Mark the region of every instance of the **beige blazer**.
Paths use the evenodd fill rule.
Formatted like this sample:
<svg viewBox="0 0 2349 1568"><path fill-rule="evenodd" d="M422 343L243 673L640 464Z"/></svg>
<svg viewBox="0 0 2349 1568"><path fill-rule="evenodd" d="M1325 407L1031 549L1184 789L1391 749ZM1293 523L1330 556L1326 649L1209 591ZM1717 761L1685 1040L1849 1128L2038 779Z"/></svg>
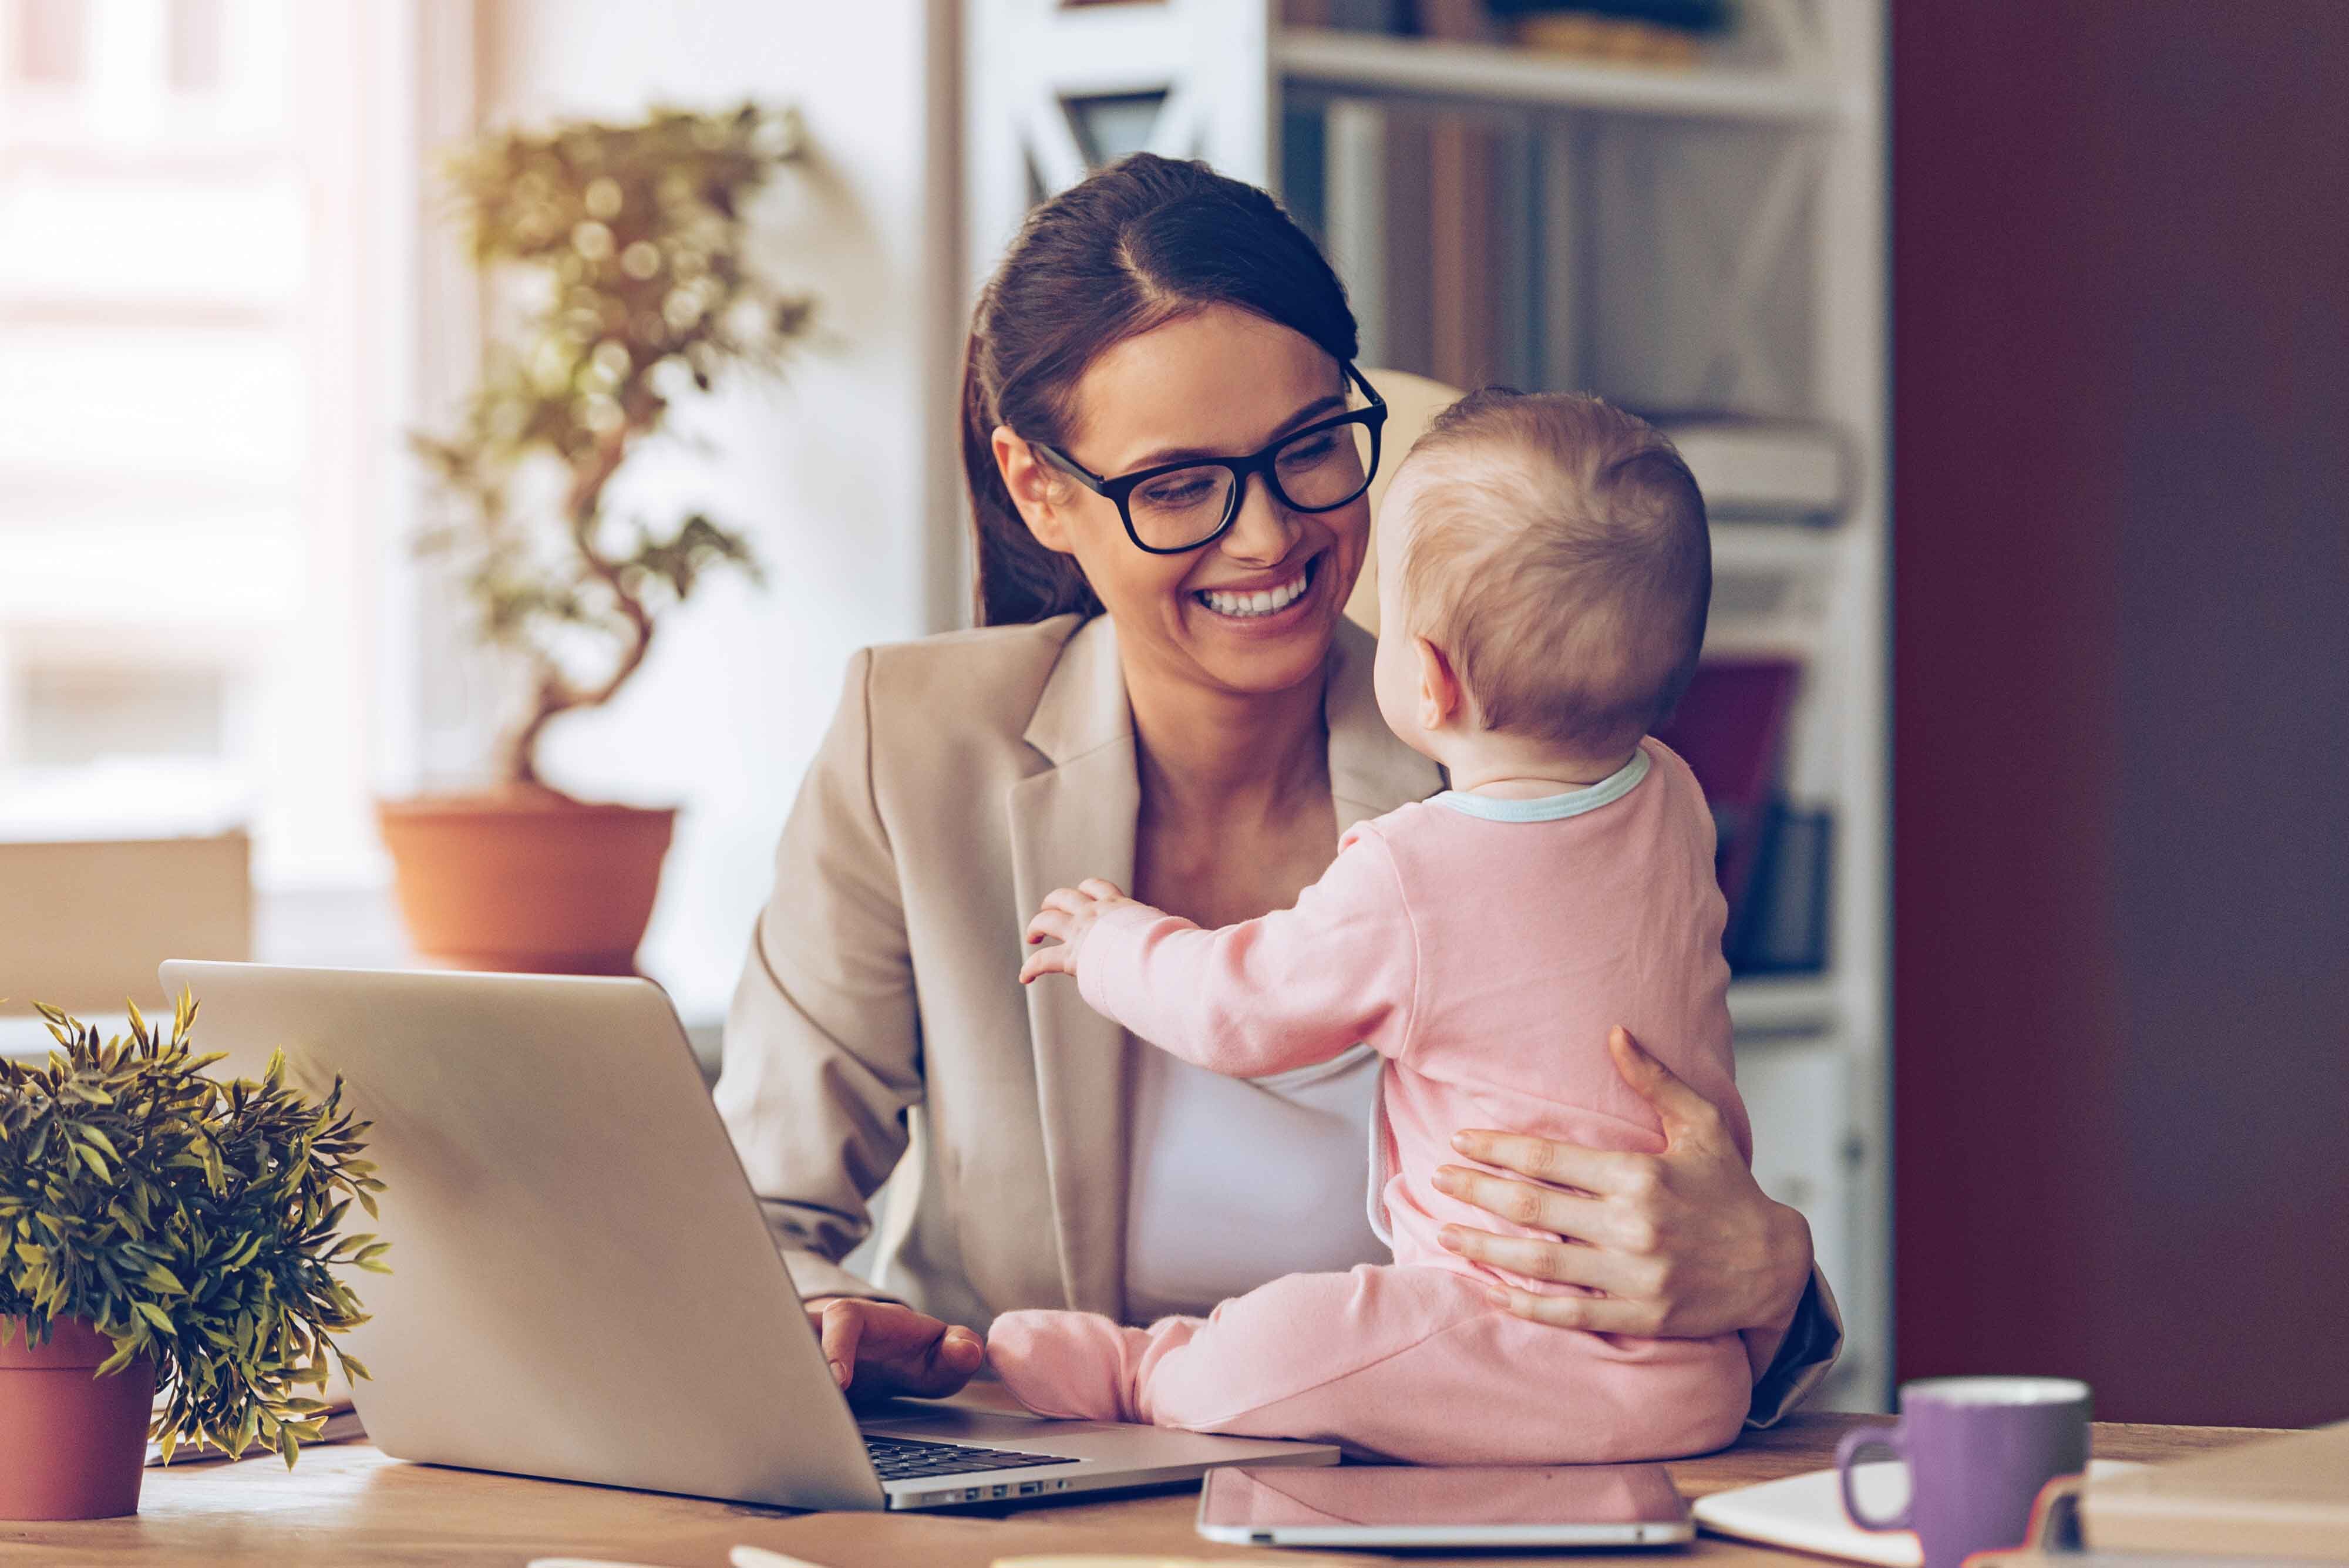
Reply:
<svg viewBox="0 0 2349 1568"><path fill-rule="evenodd" d="M1052 1305L1123 1316L1132 1053L1141 1047L1083 1003L1073 985L1019 985L1025 923L1049 889L1094 875L1131 887L1139 794L1132 722L1112 620L1066 616L1035 625L980 629L865 650L853 658L839 711L803 784L779 846L774 893L761 914L728 1023L717 1103L802 1293L887 1295L982 1330L1003 1310ZM1372 639L1343 622L1332 645L1325 702L1330 775L1340 829L1439 790L1437 768L1395 738L1378 716L1371 682ZM867 1199L897 1170L879 1248L881 1291L836 1264L871 1229ZM1783 1404L1823 1376L1837 1340L1831 1310L1786 1383Z"/></svg>

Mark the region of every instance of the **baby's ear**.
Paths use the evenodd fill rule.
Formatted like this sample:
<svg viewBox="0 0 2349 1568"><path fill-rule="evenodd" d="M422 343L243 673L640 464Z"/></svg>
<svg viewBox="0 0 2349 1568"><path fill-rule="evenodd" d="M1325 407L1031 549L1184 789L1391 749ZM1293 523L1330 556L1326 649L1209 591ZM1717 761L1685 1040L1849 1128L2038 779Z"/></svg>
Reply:
<svg viewBox="0 0 2349 1568"><path fill-rule="evenodd" d="M1420 677L1420 718L1423 728L1432 732L1440 731L1460 714L1464 705L1464 692L1445 651L1424 637L1415 635L1411 640Z"/></svg>

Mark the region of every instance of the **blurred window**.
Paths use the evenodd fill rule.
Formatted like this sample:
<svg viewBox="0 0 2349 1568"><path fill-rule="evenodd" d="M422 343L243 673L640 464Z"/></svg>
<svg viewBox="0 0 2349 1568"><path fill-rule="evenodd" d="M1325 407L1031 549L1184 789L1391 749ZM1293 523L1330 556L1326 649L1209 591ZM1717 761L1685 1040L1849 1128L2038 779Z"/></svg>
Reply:
<svg viewBox="0 0 2349 1568"><path fill-rule="evenodd" d="M171 87L182 92L207 92L217 88L222 78L225 14L223 0L171 0L168 11L168 78Z"/></svg>
<svg viewBox="0 0 2349 1568"><path fill-rule="evenodd" d="M272 823L316 814L293 794L361 770L316 767L313 748L356 744L290 697L304 657L291 634L313 589L305 566L343 521L305 514L305 456L319 418L310 367L332 352L305 309L316 239L296 111L296 0L0 0L0 836L143 830L184 820L192 799L252 823L268 851ZM303 871L280 833L280 864ZM334 807L356 819L364 800Z"/></svg>
<svg viewBox="0 0 2349 1568"><path fill-rule="evenodd" d="M16 81L30 84L69 84L82 77L89 9L85 0L17 0L11 30L10 75Z"/></svg>

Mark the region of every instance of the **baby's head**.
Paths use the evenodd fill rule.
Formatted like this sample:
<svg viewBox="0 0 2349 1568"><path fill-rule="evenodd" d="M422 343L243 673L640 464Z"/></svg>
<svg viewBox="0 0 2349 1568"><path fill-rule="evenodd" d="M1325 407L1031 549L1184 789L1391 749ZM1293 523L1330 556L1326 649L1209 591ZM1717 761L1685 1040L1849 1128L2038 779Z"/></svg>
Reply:
<svg viewBox="0 0 2349 1568"><path fill-rule="evenodd" d="M1588 763L1621 758L1670 715L1693 672L1703 639L1712 577L1708 525L1700 489L1673 447L1654 427L1591 396L1488 389L1471 394L1438 417L1400 465L1377 522L1381 625L1378 690L1381 711L1400 736L1448 763L1447 746L1499 744L1526 755Z"/></svg>

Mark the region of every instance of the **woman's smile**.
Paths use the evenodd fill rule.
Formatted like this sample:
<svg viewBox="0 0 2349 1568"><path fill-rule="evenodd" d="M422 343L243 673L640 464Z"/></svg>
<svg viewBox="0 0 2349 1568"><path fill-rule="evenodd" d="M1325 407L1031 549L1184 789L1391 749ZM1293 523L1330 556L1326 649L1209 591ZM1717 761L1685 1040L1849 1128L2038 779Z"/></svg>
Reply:
<svg viewBox="0 0 2349 1568"><path fill-rule="evenodd" d="M1315 590L1321 580L1326 547L1306 557L1300 564L1247 580L1237 580L1192 590L1189 597L1219 622L1230 623L1231 628L1254 635L1278 634L1292 629L1310 618L1318 599Z"/></svg>

